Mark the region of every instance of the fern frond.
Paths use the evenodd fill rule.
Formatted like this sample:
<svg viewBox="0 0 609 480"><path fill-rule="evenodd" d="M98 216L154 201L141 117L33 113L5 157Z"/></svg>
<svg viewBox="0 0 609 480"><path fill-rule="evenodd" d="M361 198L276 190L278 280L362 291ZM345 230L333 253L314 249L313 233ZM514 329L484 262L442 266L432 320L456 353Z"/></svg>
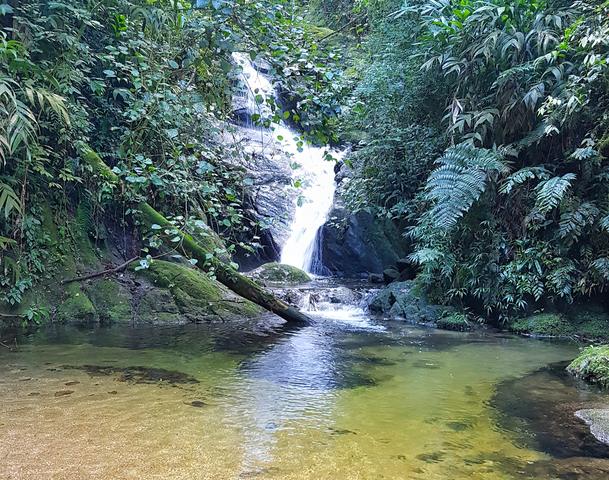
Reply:
<svg viewBox="0 0 609 480"><path fill-rule="evenodd" d="M601 257L593 261L591 265L597 272L607 280L609 280L609 258L605 257Z"/></svg>
<svg viewBox="0 0 609 480"><path fill-rule="evenodd" d="M607 215L605 216L599 220L599 224L600 228L604 230L609 233L609 215Z"/></svg>
<svg viewBox="0 0 609 480"><path fill-rule="evenodd" d="M510 194L515 187L524 183L528 180L537 179L547 180L550 176L550 172L543 167L527 167L519 170L508 177L498 191L503 194Z"/></svg>
<svg viewBox="0 0 609 480"><path fill-rule="evenodd" d="M434 224L438 227L447 229L453 227L458 221L480 197L485 190L488 178L491 173L506 173L508 168L502 160L502 156L497 152L490 150L478 148L465 144L461 144L447 150L444 155L436 162L441 165L432 172L427 182L426 191L426 198L434 202L432 213Z"/></svg>
<svg viewBox="0 0 609 480"><path fill-rule="evenodd" d="M589 202L584 202L575 209L564 213L561 216L559 227L559 236L564 239L570 237L575 240L580 237L586 227L593 224L599 214L598 208L593 204Z"/></svg>
<svg viewBox="0 0 609 480"><path fill-rule="evenodd" d="M539 184L537 188L537 193L536 206L537 210L543 213L546 213L555 208L560 204L571 185L571 182L577 178L575 174L569 173L564 175L551 178Z"/></svg>

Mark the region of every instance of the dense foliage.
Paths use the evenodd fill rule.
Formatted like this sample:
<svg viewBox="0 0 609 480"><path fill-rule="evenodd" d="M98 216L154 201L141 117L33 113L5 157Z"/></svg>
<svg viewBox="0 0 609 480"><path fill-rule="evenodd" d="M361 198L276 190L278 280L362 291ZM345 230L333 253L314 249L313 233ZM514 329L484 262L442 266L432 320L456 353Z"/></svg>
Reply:
<svg viewBox="0 0 609 480"><path fill-rule="evenodd" d="M124 239L125 259L133 255L133 242L126 241L138 225L137 203L145 200L168 215L176 228L204 236L210 227L221 235L230 249L237 242L244 248L255 246L257 223L246 215L242 202L247 186L238 159L245 155L237 143L224 141L230 128L231 100L238 72L231 55L238 50L270 60L289 108L285 113L269 99L276 117L290 118L319 140L329 140L328 125L339 110L333 103L340 97L330 86L339 53L316 47L314 35L306 30L298 5L284 0L228 0L187 2L180 0L124 0L76 1L23 0L0 3L0 114L0 303L18 305L26 291L62 263L61 256L73 256L80 230L93 241L102 241L106 230ZM120 192L85 160L95 150L121 180ZM148 237L148 246L140 244L144 267L149 248L159 248L159 236L152 232L141 232ZM215 254L226 256L221 246Z"/></svg>
<svg viewBox="0 0 609 480"><path fill-rule="evenodd" d="M607 93L609 6L608 2L528 1L427 0L402 3L383 2L381 20L374 21L366 53L369 62L359 68L361 78L346 121L347 129L362 129L365 135L360 149L353 157L357 174L350 186L354 207L368 207L410 223L409 235L417 246L410 258L422 268L418 279L432 295L500 319L551 303L557 305L600 294L607 288L609 277L609 222ZM444 153L434 151L440 146L446 149Z"/></svg>

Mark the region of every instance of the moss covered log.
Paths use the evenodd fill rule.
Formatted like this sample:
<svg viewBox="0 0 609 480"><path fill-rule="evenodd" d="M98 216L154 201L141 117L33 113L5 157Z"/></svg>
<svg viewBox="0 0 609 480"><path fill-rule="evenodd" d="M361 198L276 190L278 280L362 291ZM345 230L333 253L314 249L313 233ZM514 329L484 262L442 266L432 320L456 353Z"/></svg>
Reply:
<svg viewBox="0 0 609 480"><path fill-rule="evenodd" d="M215 257L209 259L208 254L214 251L197 241L189 234L179 232L181 249L189 256L197 260L199 268L208 271L213 271L218 281L240 296L247 299L276 314L289 322L306 323L311 319L297 309L276 298L273 294L263 288L254 281L241 274L231 267L221 262ZM87 147L82 153L83 160L91 167L94 174L115 185L119 185L120 179L93 150ZM150 227L154 224L164 227L174 227L161 213L145 202L141 202L138 206L144 225ZM174 235L165 235L162 228L160 236L165 236L164 240L169 241Z"/></svg>

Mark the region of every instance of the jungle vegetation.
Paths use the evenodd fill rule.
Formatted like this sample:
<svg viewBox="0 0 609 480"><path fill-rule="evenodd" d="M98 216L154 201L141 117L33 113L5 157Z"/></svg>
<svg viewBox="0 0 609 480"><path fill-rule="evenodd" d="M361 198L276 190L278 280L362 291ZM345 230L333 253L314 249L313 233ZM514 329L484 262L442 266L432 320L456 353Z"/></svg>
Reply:
<svg viewBox="0 0 609 480"><path fill-rule="evenodd" d="M356 87L343 116L343 135L357 146L351 160L356 172L348 188L351 208L365 209L401 222L412 245L411 261L419 267L417 282L434 300L452 303L486 319L501 321L539 309L556 308L606 294L609 278L609 120L607 116L609 77L609 1L516 0L416 0L369 2L366 8L369 34L352 56Z"/></svg>
<svg viewBox="0 0 609 480"><path fill-rule="evenodd" d="M280 108L269 98L274 117L288 118L313 140L328 143L336 96L332 80L339 56L330 48L317 48L314 35L307 29L299 6L285 0L200 0L194 3L180 0L6 0L0 3L0 216L0 304L6 309L17 309L32 287L76 272L64 272L65 259L80 255L82 238L101 247L107 234L120 239L123 258L140 257L138 268L146 268L159 251L184 255L214 276L237 246L255 250L259 225L245 213L242 203L247 183L235 159L244 155L239 146L222 141L229 124L236 72L230 55L236 51L249 53L252 59L263 56L277 76L286 106ZM211 241L212 247L197 258L184 252L184 234ZM39 322L48 316L48 306L33 304L22 314L11 316ZM141 205L160 211L169 222L144 223Z"/></svg>
<svg viewBox="0 0 609 480"><path fill-rule="evenodd" d="M543 308L555 308L604 295L609 285L609 29L609 2L602 0L344 0L297 2L286 0L84 0L4 0L0 5L0 112L0 302L18 306L29 289L56 274L62 258L78 247L79 230L95 241L104 235L100 226L110 224L125 237L125 251L134 247L126 238L139 231L136 251L125 252L126 259L137 254L144 269L164 244L181 243L184 234L221 237L224 243L206 254L210 263L229 257L236 247L255 249L259 225L247 216L242 204L246 183L241 170L228 160L245 154L236 146L223 142L235 80L230 55L237 50L269 61L279 86L281 106L267 98L275 116L296 125L311 142L352 144L352 152L345 161L352 169L345 197L352 211L363 209L399 223L411 246L410 261L418 267L417 282L432 300L452 304L487 320L502 322ZM141 229L141 203L152 206L168 218L167 235ZM100 175L87 159L94 151L114 175ZM28 320L39 320L46 312L35 306L25 313Z"/></svg>

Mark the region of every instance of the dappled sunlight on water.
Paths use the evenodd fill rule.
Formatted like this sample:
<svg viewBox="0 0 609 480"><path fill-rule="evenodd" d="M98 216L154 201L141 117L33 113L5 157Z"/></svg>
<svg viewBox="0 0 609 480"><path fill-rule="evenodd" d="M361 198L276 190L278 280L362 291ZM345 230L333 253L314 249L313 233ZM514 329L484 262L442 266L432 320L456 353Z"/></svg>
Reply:
<svg viewBox="0 0 609 480"><path fill-rule="evenodd" d="M230 326L191 326L155 330L121 327L96 330L57 329L22 340L18 351L0 350L0 478L107 479L230 479L249 478L282 479L437 479L608 478L609 466L604 458L589 459L581 447L557 465L546 443L534 442L537 425L514 407L515 422L510 421L509 401L501 401L503 387L550 364L572 358L577 346L481 334L458 334L415 328L401 324L378 325L366 319L321 319L313 326L289 330L242 327L237 334ZM544 377L557 393L557 401L577 400L579 390L560 379ZM571 471L584 472L583 476L560 476Z"/></svg>

